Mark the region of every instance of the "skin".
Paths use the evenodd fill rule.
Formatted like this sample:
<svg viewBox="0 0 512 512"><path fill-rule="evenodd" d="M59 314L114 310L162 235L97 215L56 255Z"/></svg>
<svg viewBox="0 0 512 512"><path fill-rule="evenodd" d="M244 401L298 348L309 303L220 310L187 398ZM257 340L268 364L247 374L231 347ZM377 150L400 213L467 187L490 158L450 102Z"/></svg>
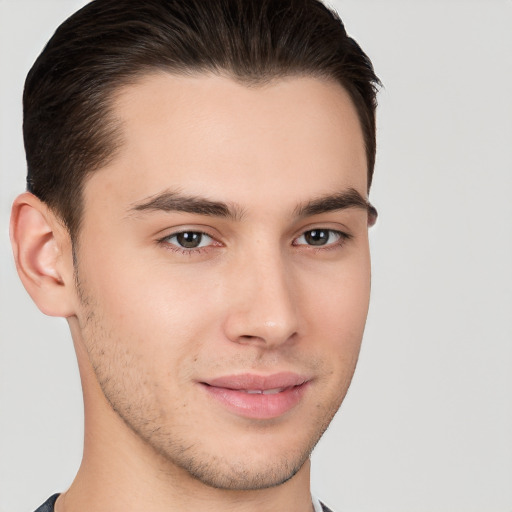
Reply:
<svg viewBox="0 0 512 512"><path fill-rule="evenodd" d="M131 511L142 510L260 511L281 510L312 511L309 489L309 454L344 399L356 364L368 308L370 277L367 210L360 206L299 214L300 207L327 195L356 191L366 199L366 162L363 138L355 109L347 93L336 83L308 77L280 79L264 86L248 87L223 76L186 77L163 73L150 75L118 92L113 110L121 126L122 144L113 161L89 177L84 189L84 214L77 246L77 267L73 267L70 237L54 214L29 193L18 197L13 209L12 238L20 277L43 312L68 318L75 346L83 385L86 424L83 462L72 487L57 500L57 512L87 510ZM306 376L309 381L300 401L283 415L269 419L248 418L230 411L211 397L200 383L221 376L245 373L266 375L287 371ZM233 215L223 216L139 206L165 192L225 203ZM178 232L206 233L197 249L179 247ZM308 244L313 229L326 232L325 245Z"/></svg>

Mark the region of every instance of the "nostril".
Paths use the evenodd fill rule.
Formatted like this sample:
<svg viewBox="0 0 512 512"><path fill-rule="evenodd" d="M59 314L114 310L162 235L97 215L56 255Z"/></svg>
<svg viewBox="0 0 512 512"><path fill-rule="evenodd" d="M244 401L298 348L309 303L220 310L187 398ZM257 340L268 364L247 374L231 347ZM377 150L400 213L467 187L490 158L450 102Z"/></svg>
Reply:
<svg viewBox="0 0 512 512"><path fill-rule="evenodd" d="M262 337L253 335L241 335L240 338L241 341L249 341L247 342L257 341L259 340L264 341L264 339Z"/></svg>

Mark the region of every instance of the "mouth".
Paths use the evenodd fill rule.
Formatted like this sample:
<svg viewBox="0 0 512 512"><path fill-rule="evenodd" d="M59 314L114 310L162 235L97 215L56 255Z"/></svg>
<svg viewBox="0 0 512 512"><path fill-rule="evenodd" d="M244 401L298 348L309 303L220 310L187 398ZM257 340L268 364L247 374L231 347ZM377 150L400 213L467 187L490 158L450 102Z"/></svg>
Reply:
<svg viewBox="0 0 512 512"><path fill-rule="evenodd" d="M210 398L230 412L243 417L254 419L268 419L280 417L299 405L309 385L310 379L294 373L281 373L265 376L250 374L245 374L220 377L200 383L202 387Z"/></svg>

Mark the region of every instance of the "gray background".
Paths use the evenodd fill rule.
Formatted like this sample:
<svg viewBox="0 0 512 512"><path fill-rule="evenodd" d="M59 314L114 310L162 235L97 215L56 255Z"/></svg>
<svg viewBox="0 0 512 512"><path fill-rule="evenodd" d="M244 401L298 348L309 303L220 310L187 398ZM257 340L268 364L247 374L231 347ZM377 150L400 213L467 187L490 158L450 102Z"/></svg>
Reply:
<svg viewBox="0 0 512 512"><path fill-rule="evenodd" d="M338 0L330 3L338 9L349 31L370 56L386 87L380 94L378 159L372 198L381 216L371 235L374 274L371 308L358 370L344 406L314 454L312 489L336 510L350 512L512 512L512 118L512 4L511 0L405 1ZM24 188L24 160L21 131L21 93L25 73L57 25L84 2L76 0L0 0L0 167L0 328L0 512L29 512L54 492L67 488L80 462L82 435L81 393L73 351L65 320L47 318L39 313L17 279L8 244L7 227L10 203Z"/></svg>

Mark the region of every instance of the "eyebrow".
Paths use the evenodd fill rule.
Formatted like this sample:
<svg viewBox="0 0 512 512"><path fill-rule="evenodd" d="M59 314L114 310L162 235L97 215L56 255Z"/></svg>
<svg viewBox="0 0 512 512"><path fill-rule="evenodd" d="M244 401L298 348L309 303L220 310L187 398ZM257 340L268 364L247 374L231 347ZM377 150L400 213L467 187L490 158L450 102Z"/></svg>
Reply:
<svg viewBox="0 0 512 512"><path fill-rule="evenodd" d="M234 220L240 220L243 215L243 210L236 205L232 205L219 201L215 201L195 196L187 196L175 191L166 191L149 197L139 203L137 203L130 208L129 213L140 212L162 211L167 212L171 211L226 218Z"/></svg>
<svg viewBox="0 0 512 512"><path fill-rule="evenodd" d="M370 226L374 224L378 216L377 209L355 189L350 188L345 191L338 193L326 195L312 200L298 206L295 211L297 216L304 217L325 213L332 211L342 210L350 208L356 208L365 210L368 214L368 222Z"/></svg>
<svg viewBox="0 0 512 512"><path fill-rule="evenodd" d="M172 211L239 220L244 216L244 210L239 205L216 201L196 196L187 196L175 191L166 191L149 197L140 202L135 204L129 209L129 213L160 211L168 212ZM297 217L306 217L334 211L355 208L363 209L368 212L368 222L370 226L375 223L377 216L377 211L357 190L350 188L339 193L326 195L298 205L294 212Z"/></svg>

